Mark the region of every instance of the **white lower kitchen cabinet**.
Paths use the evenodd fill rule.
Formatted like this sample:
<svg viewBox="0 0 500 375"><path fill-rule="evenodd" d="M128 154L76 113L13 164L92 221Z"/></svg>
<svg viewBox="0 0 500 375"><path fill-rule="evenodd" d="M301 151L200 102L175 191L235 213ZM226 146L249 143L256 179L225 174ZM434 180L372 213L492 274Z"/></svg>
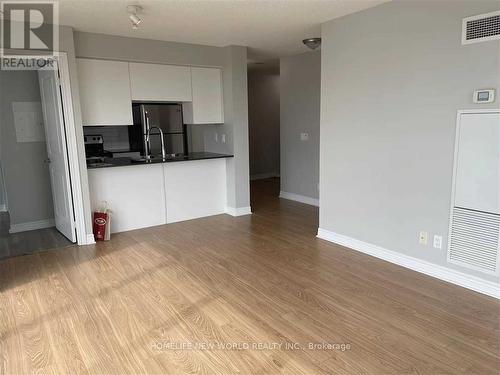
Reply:
<svg viewBox="0 0 500 375"><path fill-rule="evenodd" d="M89 169L88 174L90 197L93 212L101 207L101 202L106 201L111 211L111 233L115 233L225 213L226 209L226 158L218 159L182 161L158 164Z"/></svg>
<svg viewBox="0 0 500 375"><path fill-rule="evenodd" d="M212 159L210 160L187 161L164 164L165 172L165 189L167 209L167 223L171 223L181 221L225 213L227 200L226 193L226 159Z"/></svg>
<svg viewBox="0 0 500 375"><path fill-rule="evenodd" d="M165 194L163 170L163 164L156 164L152 165L143 165L107 168L88 169L88 175L91 206L94 211L100 207L102 201L107 201L111 212L111 232L113 233L164 224L166 223Z"/></svg>

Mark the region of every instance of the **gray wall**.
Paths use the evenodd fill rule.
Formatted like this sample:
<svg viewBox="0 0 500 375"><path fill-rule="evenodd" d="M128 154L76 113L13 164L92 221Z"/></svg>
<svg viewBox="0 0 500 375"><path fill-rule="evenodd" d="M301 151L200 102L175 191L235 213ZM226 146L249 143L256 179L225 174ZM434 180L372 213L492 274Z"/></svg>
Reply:
<svg viewBox="0 0 500 375"><path fill-rule="evenodd" d="M472 104L472 90L482 88L500 88L500 41L494 41L461 46L461 18L500 9L499 2L406 1L389 3L325 23L322 28L321 126L320 163L320 227L347 236L490 280L500 279L446 263L446 255L454 149L456 114L459 109L500 107L499 100L489 106ZM442 250L418 245L419 230L427 230L430 236L442 234L444 241Z"/></svg>
<svg viewBox="0 0 500 375"><path fill-rule="evenodd" d="M267 70L263 71L256 69L249 69L248 74L248 100L249 122L250 172L250 176L256 178L264 176L278 176L280 169L280 80L279 69L275 72Z"/></svg>
<svg viewBox="0 0 500 375"><path fill-rule="evenodd" d="M5 186L7 191L11 224L18 224L46 219L54 218L50 180L48 166L43 161L47 159L46 142L37 142L17 143L12 106L12 102L41 102L37 71L0 71L0 86L1 90L0 101L1 131L0 135L1 151L0 157L2 164L5 180Z"/></svg>
<svg viewBox="0 0 500 375"><path fill-rule="evenodd" d="M227 144L211 144L207 143L207 151L220 152L230 152L234 153L234 158L227 159L228 206L232 208L250 208L249 163L248 120L247 62L247 48L239 46L229 46L224 48L223 82L224 108L225 123L219 127L218 131L227 134Z"/></svg>
<svg viewBox="0 0 500 375"><path fill-rule="evenodd" d="M224 48L208 46L135 38L80 32L74 32L74 36L75 52L77 57L99 58L112 60L116 60L187 65L212 66L222 66L224 63Z"/></svg>
<svg viewBox="0 0 500 375"><path fill-rule="evenodd" d="M280 97L281 129L280 133L281 141L281 191L318 199L320 125L320 96L321 74L321 55L320 51L315 51L280 59L281 88ZM300 141L300 133L309 133L309 141Z"/></svg>

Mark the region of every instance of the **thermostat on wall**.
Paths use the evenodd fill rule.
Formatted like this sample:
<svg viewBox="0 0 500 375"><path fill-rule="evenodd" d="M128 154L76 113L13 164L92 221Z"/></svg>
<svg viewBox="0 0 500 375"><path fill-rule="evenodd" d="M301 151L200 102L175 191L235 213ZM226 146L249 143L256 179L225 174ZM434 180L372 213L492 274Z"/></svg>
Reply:
<svg viewBox="0 0 500 375"><path fill-rule="evenodd" d="M478 90L474 91L473 102L476 103L490 103L494 102L495 98L495 90L493 89L486 89L482 90Z"/></svg>

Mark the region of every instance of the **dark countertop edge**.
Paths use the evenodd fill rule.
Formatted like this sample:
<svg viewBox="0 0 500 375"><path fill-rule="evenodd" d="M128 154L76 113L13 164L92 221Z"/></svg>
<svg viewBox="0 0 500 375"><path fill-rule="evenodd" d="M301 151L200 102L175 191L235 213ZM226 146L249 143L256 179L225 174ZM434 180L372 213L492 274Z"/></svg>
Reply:
<svg viewBox="0 0 500 375"><path fill-rule="evenodd" d="M222 154L206 152L194 152L182 157L163 160L158 159L150 162L134 162L132 158L128 157L122 158L104 158L104 162L112 165L98 166L87 165L87 169L101 169L119 167L133 166L148 165L168 163L175 162L184 162L215 159L225 158L229 158L234 157L234 155L228 154Z"/></svg>

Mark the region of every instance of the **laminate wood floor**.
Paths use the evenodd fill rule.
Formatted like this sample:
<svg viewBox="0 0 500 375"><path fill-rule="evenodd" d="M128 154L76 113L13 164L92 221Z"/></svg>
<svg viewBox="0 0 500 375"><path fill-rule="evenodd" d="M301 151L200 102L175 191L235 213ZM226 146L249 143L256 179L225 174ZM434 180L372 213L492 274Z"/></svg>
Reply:
<svg viewBox="0 0 500 375"><path fill-rule="evenodd" d="M282 373L305 374L499 374L500 339L499 301L315 238L318 221L318 208L275 198L279 189L276 179L252 183L254 215L235 218L223 215L118 234L110 242L84 247L75 246L0 261L0 373L7 374L48 373L55 374L266 374Z"/></svg>
<svg viewBox="0 0 500 375"><path fill-rule="evenodd" d="M57 231L55 227L9 234L10 223L9 214L5 212L0 212L0 259L4 258L29 254L45 250L68 246L72 244L69 240L65 238L62 234Z"/></svg>

